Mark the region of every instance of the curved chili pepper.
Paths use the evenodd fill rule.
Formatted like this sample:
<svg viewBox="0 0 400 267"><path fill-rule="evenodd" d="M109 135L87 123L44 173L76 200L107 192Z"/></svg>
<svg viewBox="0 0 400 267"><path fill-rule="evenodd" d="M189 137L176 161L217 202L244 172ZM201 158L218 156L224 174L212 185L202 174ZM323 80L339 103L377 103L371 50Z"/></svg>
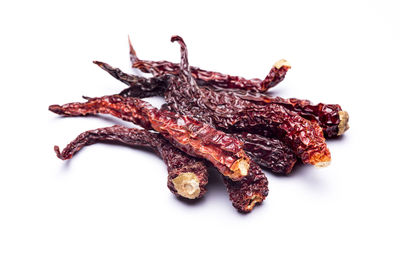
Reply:
<svg viewBox="0 0 400 267"><path fill-rule="evenodd" d="M159 132L176 147L190 155L200 157L208 160L224 175L229 177L234 180L239 180L247 175L250 160L242 148L243 144L239 140L213 128L209 125L205 124L187 116L182 116L172 112L159 110L155 108L145 101L135 98L125 98L118 95L114 95L97 98L87 98L87 103L70 103L62 106L56 105L50 105L49 110L55 113L66 116L77 116L100 113L112 115L139 125L147 129L153 129Z"/></svg>
<svg viewBox="0 0 400 267"><path fill-rule="evenodd" d="M177 77L179 79L171 79L171 82L165 94L165 98L167 103L172 106L174 110L182 114L191 115L206 122L210 123L219 129L229 132L240 132L261 133L266 136L271 137L276 137L285 142L304 163L309 163L321 167L329 165L331 157L324 138L322 128L315 122L309 121L280 105L269 103L255 103L239 98L235 94L223 91L219 92L210 89L198 87L189 70L187 59L187 51L186 46L182 38L178 36L173 36L170 41L178 41L181 48L181 71Z"/></svg>
<svg viewBox="0 0 400 267"><path fill-rule="evenodd" d="M101 128L84 132L79 135L60 152L59 147L55 145L54 149L58 157L63 160L70 159L77 152L85 146L101 142L108 141L117 142L131 146L149 147L163 159L167 167L168 173L168 179L167 186L173 194L186 198L191 199L201 198L206 192L206 186L208 182L208 173L204 161L199 159L194 158L174 147L158 133L154 133L144 130L115 125L111 127Z"/></svg>
<svg viewBox="0 0 400 267"><path fill-rule="evenodd" d="M263 92L276 85L284 79L287 72L291 67L289 63L283 59L275 63L266 77L262 80L256 78L250 79L246 79L242 77L229 75L211 71L207 71L196 67L190 67L191 74L200 86L212 86L216 88L236 88L244 90L250 90ZM143 72L152 74L155 76L160 76L166 74L171 74L175 75L179 74L180 70L179 64L172 63L167 61L155 61L141 60L137 57L136 53L129 38L130 53L130 57L133 68L139 69Z"/></svg>
<svg viewBox="0 0 400 267"><path fill-rule="evenodd" d="M302 99L292 98L287 99L280 97L272 97L264 94L251 91L246 91L235 89L218 89L207 85L206 89L235 94L238 97L251 102L260 103L271 103L281 105L290 110L294 111L305 119L317 121L322 128L324 132L325 137L330 138L342 135L345 131L349 129L349 116L347 112L343 110L338 104L327 104L321 103L314 105L311 101ZM170 76L166 75L149 78L140 77L124 73L119 69L102 62L96 61L95 63L115 78L124 83L131 86L119 93L123 97L136 97L140 98L154 96L158 95L163 96L168 87ZM145 82L135 83L138 78L148 80ZM152 79L157 79L153 83ZM152 85L157 83L157 87Z"/></svg>

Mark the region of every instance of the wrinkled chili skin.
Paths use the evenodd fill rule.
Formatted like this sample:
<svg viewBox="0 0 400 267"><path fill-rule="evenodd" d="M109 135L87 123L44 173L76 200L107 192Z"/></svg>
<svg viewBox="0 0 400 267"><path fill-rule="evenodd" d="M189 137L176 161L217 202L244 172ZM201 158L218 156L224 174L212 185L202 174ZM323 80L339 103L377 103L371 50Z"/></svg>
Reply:
<svg viewBox="0 0 400 267"><path fill-rule="evenodd" d="M343 109L337 104L327 104L321 103L314 105L308 100L292 98L287 99L279 97L272 97L261 93L250 91L246 91L235 89L228 89L226 88L220 89L207 85L205 89L211 89L220 92L231 93L242 99L259 104L266 103L272 103L281 105L288 109L293 111L307 120L316 120L323 129L326 138L338 137L340 120L339 113ZM105 63L101 63L108 67L107 68L101 67L114 77L122 82L131 86L119 93L121 96L128 97L136 97L141 98L153 96L163 96L166 90L169 86L170 81L173 77L166 75L153 78L148 78L138 77L149 81L137 83L136 84L137 76L124 73L120 70ZM155 88L152 84L159 84ZM153 83L152 79L156 79L157 81ZM162 79L162 83L158 82Z"/></svg>
<svg viewBox="0 0 400 267"><path fill-rule="evenodd" d="M257 78L251 79L246 79L242 77L229 75L211 71L207 71L196 67L190 67L190 72L193 77L200 86L211 86L217 88L235 88L243 90L250 90L264 92L281 82L285 77L286 73L290 68L289 64L276 67L275 64L263 81ZM156 61L140 60L137 55L130 41L129 40L130 50L130 57L133 69L139 69L145 73L150 73L156 76L162 76L166 74L171 75L178 75L180 71L180 65L166 61Z"/></svg>
<svg viewBox="0 0 400 267"><path fill-rule="evenodd" d="M180 196L174 186L172 180L181 174L189 172L195 174L199 182L200 194L195 198L201 198L206 192L206 186L208 182L208 172L204 161L200 159L191 157L173 146L158 133L154 133L144 130L115 125L115 126L92 130L82 133L64 148L62 152L60 152L58 146L55 146L55 152L60 159L65 160L72 158L73 155L85 146L101 142L116 142L136 147L147 147L152 149L156 154L160 156L167 166L168 176L167 186L173 194Z"/></svg>
<svg viewBox="0 0 400 267"><path fill-rule="evenodd" d="M291 149L279 140L265 137L260 135L244 132L242 133L234 134L234 136L243 141L244 145L244 149L251 159L261 166L265 167L275 173L282 174L289 174L292 170L297 160L296 156Z"/></svg>
<svg viewBox="0 0 400 267"><path fill-rule="evenodd" d="M330 162L331 157L324 138L322 129L318 124L303 118L296 113L287 109L279 104L269 103L257 103L242 99L232 92L218 91L203 87L198 87L190 73L186 46L182 38L178 36L173 36L170 41L176 41L180 44L181 54L181 70L176 79L170 79L171 82L165 93L165 100L173 109L184 115L191 115L228 133L243 132L261 134L267 137L271 137L279 139L289 146L298 157L305 163L309 163L314 165L323 166Z"/></svg>
<svg viewBox="0 0 400 267"><path fill-rule="evenodd" d="M311 101L302 99L292 98L287 99L279 97L272 97L265 94L254 92L231 89L226 89L223 91L233 93L242 99L256 103L273 103L281 105L288 109L293 111L297 113L304 118L310 120L316 120L323 129L325 137L330 138L338 136L340 119L339 112L343 110L340 105L336 104L323 104L325 103L313 104ZM222 91L217 89L215 90Z"/></svg>
<svg viewBox="0 0 400 267"><path fill-rule="evenodd" d="M181 72L176 76L171 76L169 80L169 85L164 94L166 101L173 110L187 116L195 116L197 119L212 125L221 130L232 133L239 132L248 132L263 135L281 140L287 144L304 163L316 164L320 162L330 162L330 153L325 142L322 128L308 120L304 119L295 112L288 109L279 104L251 101L242 97L238 97L234 92L226 91L218 91L205 87L198 87L195 81L191 75L187 58L187 50L182 38L174 36L171 41L178 41L181 46Z"/></svg>
<svg viewBox="0 0 400 267"><path fill-rule="evenodd" d="M133 97L142 98L163 95L166 87L167 89L169 82L169 76L167 75L162 76L158 77L152 77L151 79L143 77L132 75L127 74L123 72L118 68L114 68L108 64L98 61L93 61L93 63L97 65L101 68L106 71L112 76L122 82L130 86L119 94L125 97Z"/></svg>
<svg viewBox="0 0 400 267"><path fill-rule="evenodd" d="M245 213L251 212L256 204L261 204L263 200L267 197L269 191L268 186L268 181L261 169L256 163L252 161L250 165L249 172L248 176L241 180L236 182L230 180L226 178L223 179L225 185L226 185L229 196L233 206L240 212Z"/></svg>
<svg viewBox="0 0 400 267"><path fill-rule="evenodd" d="M87 98L87 103L70 103L62 106L56 105L49 106L49 110L57 114L67 116L81 116L101 113L106 114L110 114L124 120L129 121L141 126L146 129L153 129L159 132L176 147L192 156L195 156L209 160L221 173L235 180L240 180L247 174L248 164L250 160L242 148L244 144L237 139L213 128L212 126L205 124L190 117L179 115L173 112L162 110L158 110L145 101L135 98L125 98L118 95L111 95L98 98ZM244 166L239 164L244 162Z"/></svg>

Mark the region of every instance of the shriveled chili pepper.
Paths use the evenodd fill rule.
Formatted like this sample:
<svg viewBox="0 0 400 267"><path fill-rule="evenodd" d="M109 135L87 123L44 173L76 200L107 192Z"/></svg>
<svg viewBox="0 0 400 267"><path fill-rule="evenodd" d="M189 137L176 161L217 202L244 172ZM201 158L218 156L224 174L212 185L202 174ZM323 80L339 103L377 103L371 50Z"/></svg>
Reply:
<svg viewBox="0 0 400 267"><path fill-rule="evenodd" d="M289 63L283 59L275 63L264 80L255 78L251 79L247 79L237 76L233 76L212 71L208 71L195 67L190 67L190 72L200 86L212 86L216 88L236 88L244 90L251 90L263 92L276 85L283 80L287 72L291 67ZM155 76L160 76L166 74L170 74L177 75L180 71L179 64L172 63L167 61L156 61L140 60L137 56L129 39L130 52L130 56L133 68L139 69L143 72L152 74Z"/></svg>
<svg viewBox="0 0 400 267"><path fill-rule="evenodd" d="M297 159L293 152L283 143L279 140L258 135L256 134L243 133L239 134L233 134L244 142L244 149L249 156L260 165L269 169L276 173L282 173L286 174L290 173ZM168 82L171 77L165 75L157 77L159 80L164 79L165 87L153 87L149 85L154 84L150 81L144 82L140 82L140 85L136 84L137 76L126 74L119 69L102 62L97 61L93 62L116 78L121 81L122 81L131 86L118 94L125 97L146 97L156 95L162 95L166 89ZM169 110L171 110L168 105L164 105L163 107ZM148 78L149 81L154 78Z"/></svg>
<svg viewBox="0 0 400 267"><path fill-rule="evenodd" d="M213 125L217 128L229 132L245 132L258 133L270 137L274 137L283 141L301 158L304 163L308 163L319 166L326 166L330 161L330 153L326 145L322 129L315 123L303 118L296 113L287 109L279 104L250 101L237 96L234 92L218 91L204 87L198 87L190 72L187 60L187 52L186 47L183 41L180 37L176 36L171 39L180 42L181 46L181 64L182 68L178 75L165 77L165 79L169 79L169 84L165 93L165 98L170 107L176 112L190 116L194 116L199 120ZM121 93L126 96L126 91Z"/></svg>
<svg viewBox="0 0 400 267"><path fill-rule="evenodd" d="M349 117L348 113L342 109L340 105L336 104L323 104L325 103L313 104L311 101L294 98L287 99L279 97L272 97L261 93L234 89L224 89L224 91L232 93L245 100L257 103L263 102L266 103L273 103L281 105L290 110L294 111L301 116L309 120L315 120L323 129L326 137L330 138L342 135L349 127L348 123ZM214 90L220 90L219 88Z"/></svg>
<svg viewBox="0 0 400 267"><path fill-rule="evenodd" d="M208 174L206 166L203 160L192 157L174 147L158 133L153 133L146 130L132 128L128 128L123 126L116 125L111 127L101 128L84 132L77 137L60 152L59 147L55 145L54 149L58 157L63 160L70 159L77 152L85 146L106 141L116 142L132 146L146 147L150 148L163 159L167 167L168 173L168 180L167 185L171 192L178 196L190 199L200 198L205 194L208 181Z"/></svg>
<svg viewBox="0 0 400 267"><path fill-rule="evenodd" d="M243 132L243 133L234 134L234 136L243 141L244 145L244 149L249 157L258 164L274 172L280 174L289 174L292 170L297 160L296 156L291 149L287 146L281 141L276 139L265 137L260 135Z"/></svg>
<svg viewBox="0 0 400 267"><path fill-rule="evenodd" d="M139 125L147 129L153 129L159 132L176 147L190 155L200 157L208 160L224 175L229 177L234 180L239 180L247 175L250 160L243 150L243 143L237 139L213 128L212 126L198 121L190 117L163 110L158 110L145 101L135 98L125 98L118 95L113 95L96 98L87 98L87 103L70 103L62 106L58 105L50 105L49 110L55 113L66 116L79 116L98 113L109 114L134 123Z"/></svg>
<svg viewBox="0 0 400 267"><path fill-rule="evenodd" d="M247 213L251 211L256 204L260 204L265 198L268 194L269 191L268 186L268 181L265 176L260 167L256 163L252 161L250 164L249 173L245 178L241 180L236 182L226 178L225 177L224 182L227 188L231 202L232 202L233 206L241 212Z"/></svg>
<svg viewBox="0 0 400 267"><path fill-rule="evenodd" d="M308 120L316 120L323 129L325 137L330 138L341 135L349 128L348 123L349 117L347 112L342 110L339 104L327 104L321 103L314 105L311 101L293 98L285 99L286 98L268 96L264 94L252 91L245 91L237 89L219 89L208 86L205 88L215 90L219 92L223 91L235 94L236 96L248 101L258 103L262 102L267 103L273 103L281 105L290 110L294 111L299 115ZM168 82L171 76L165 75L159 76L152 78L146 78L124 73L119 68L114 68L108 64L96 61L95 63L114 77L122 82L129 85L130 87L120 92L120 95L127 97L148 97L158 95L162 96L168 88ZM135 82L140 79L147 81ZM158 84L160 86L151 86L154 84ZM152 79L157 79L153 83Z"/></svg>
<svg viewBox="0 0 400 267"><path fill-rule="evenodd" d="M296 113L287 109L280 105L272 103L256 103L239 98L235 94L227 92L217 92L210 89L198 87L189 70L187 59L187 50L183 40L179 36L175 36L170 40L179 42L181 46L181 71L177 77L179 79L172 79L165 96L166 102L173 107L174 110L182 114L191 115L211 124L218 128L228 132L241 132L260 133L265 136L277 138L285 142L304 163L309 163L321 167L329 164L331 157L324 138L322 128L314 121L310 121L303 118Z"/></svg>

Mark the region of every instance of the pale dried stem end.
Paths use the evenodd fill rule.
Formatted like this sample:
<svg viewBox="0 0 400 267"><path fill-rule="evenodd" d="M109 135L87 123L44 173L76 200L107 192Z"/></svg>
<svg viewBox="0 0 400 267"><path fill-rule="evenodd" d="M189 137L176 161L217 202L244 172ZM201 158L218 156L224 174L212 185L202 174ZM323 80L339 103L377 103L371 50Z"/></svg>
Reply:
<svg viewBox="0 0 400 267"><path fill-rule="evenodd" d="M257 203L261 203L263 200L263 198L258 195L254 195L251 199L249 204L246 208L246 211L251 211Z"/></svg>
<svg viewBox="0 0 400 267"><path fill-rule="evenodd" d="M187 172L179 175L176 178L172 179L173 184L179 195L186 198L190 199L194 199L198 197L200 193L199 180L196 174L195 174L191 172Z"/></svg>
<svg viewBox="0 0 400 267"><path fill-rule="evenodd" d="M330 161L325 161L327 162L319 162L314 165L315 167L320 168L326 167L330 165Z"/></svg>
<svg viewBox="0 0 400 267"><path fill-rule="evenodd" d="M289 67L287 68L291 68L291 65L284 59L282 59L278 61L272 66L274 67L278 69L279 69L284 66Z"/></svg>
<svg viewBox="0 0 400 267"><path fill-rule="evenodd" d="M240 180L244 177L247 176L250 165L249 160L248 158L242 158L240 159L235 161L230 168L232 170L233 174L229 176L231 179L235 181Z"/></svg>
<svg viewBox="0 0 400 267"><path fill-rule="evenodd" d="M348 125L349 117L349 116L347 112L345 111L340 111L338 112L339 116L339 120L340 120L338 127L338 136L342 135L343 133L349 129L349 123Z"/></svg>

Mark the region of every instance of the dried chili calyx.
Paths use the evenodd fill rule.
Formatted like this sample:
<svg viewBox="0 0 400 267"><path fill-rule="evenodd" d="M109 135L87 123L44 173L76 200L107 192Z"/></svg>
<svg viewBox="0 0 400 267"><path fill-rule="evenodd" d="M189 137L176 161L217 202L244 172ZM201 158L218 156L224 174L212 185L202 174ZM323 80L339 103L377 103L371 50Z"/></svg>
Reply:
<svg viewBox="0 0 400 267"><path fill-rule="evenodd" d="M236 88L244 90L251 90L263 92L276 85L284 79L287 72L291 67L287 61L282 59L275 63L266 77L262 80L256 78L252 79L247 79L237 76L233 76L211 71L207 71L199 68L193 67L190 68L191 75L195 78L197 83L202 86L211 86L217 88ZM140 60L137 56L129 39L130 51L130 56L133 68L139 69L143 72L152 74L155 76L161 76L167 74L178 75L180 71L179 64L172 63L167 61L156 61Z"/></svg>
<svg viewBox="0 0 400 267"><path fill-rule="evenodd" d="M132 146L146 147L150 148L161 157L167 166L168 174L168 187L175 195L190 199L201 198L206 192L206 186L208 182L208 173L204 161L191 157L173 146L159 134L139 129L129 128L122 126L116 125L111 127L101 128L84 132L67 145L61 153L58 146L54 147L56 153L59 158L63 160L70 159L77 152L85 146L106 141L116 142Z"/></svg>
<svg viewBox="0 0 400 267"><path fill-rule="evenodd" d="M101 113L105 114L109 114L134 123L148 129L153 129L159 132L176 147L190 155L200 157L208 160L224 175L229 177L234 180L239 180L247 175L250 160L242 148L243 144L239 140L213 128L209 125L198 121L190 117L178 115L177 113L156 109L148 103L140 99L134 98L125 98L118 95L113 95L96 98L87 98L87 103L70 103L62 106L56 105L49 106L49 110L55 113L66 116L78 116Z"/></svg>

